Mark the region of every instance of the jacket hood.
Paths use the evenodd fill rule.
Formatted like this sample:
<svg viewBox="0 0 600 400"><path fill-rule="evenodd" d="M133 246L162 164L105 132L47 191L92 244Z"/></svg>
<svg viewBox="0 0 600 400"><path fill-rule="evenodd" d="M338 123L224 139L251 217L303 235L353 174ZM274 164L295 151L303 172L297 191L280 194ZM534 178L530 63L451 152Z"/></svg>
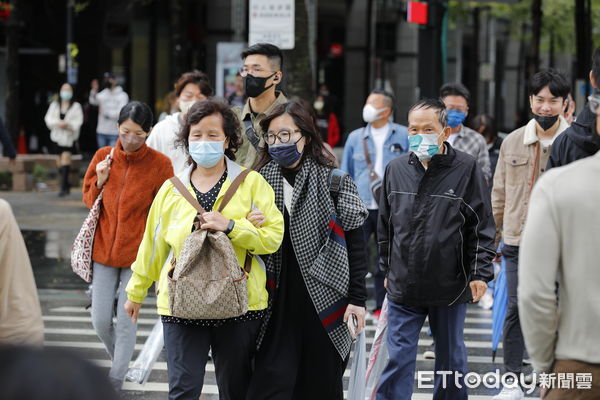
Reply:
<svg viewBox="0 0 600 400"><path fill-rule="evenodd" d="M596 116L589 108L588 103L586 103L585 107L571 126L571 127L564 132L576 145L588 153L592 154L600 149L600 136L596 132L595 126Z"/></svg>

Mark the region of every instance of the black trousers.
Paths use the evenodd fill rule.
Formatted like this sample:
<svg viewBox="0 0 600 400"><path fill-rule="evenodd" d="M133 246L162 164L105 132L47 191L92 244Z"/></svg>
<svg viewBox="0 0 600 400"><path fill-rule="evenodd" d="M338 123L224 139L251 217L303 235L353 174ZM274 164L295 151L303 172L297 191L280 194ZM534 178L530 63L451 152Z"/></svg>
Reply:
<svg viewBox="0 0 600 400"><path fill-rule="evenodd" d="M209 349L212 348L212 352L220 400L241 400L245 399L252 371L252 364L255 353L257 337L262 320L255 320L243 322L231 323L218 327L208 327L190 326L172 323L163 323L164 337L167 358L169 385L169 400L198 400L201 395Z"/></svg>
<svg viewBox="0 0 600 400"><path fill-rule="evenodd" d="M370 253L368 244L371 236L375 236L376 247L375 245L376 261L373 271L375 291L375 298L376 304L375 309L378 310L382 308L383 303L386 293L384 285L385 274L379 269L379 256L377 238L377 228L378 210L368 210L369 214L363 225L363 229L367 246L368 259L370 263L372 258Z"/></svg>
<svg viewBox="0 0 600 400"><path fill-rule="evenodd" d="M268 328L260 349L256 356L255 368L246 400L343 400L343 385L342 381L345 364L329 337L318 316L306 287L297 262L286 226L286 232L283 243L283 262L278 290L275 294L275 300Z"/></svg>
<svg viewBox="0 0 600 400"><path fill-rule="evenodd" d="M517 289L518 285L518 265L519 247L515 246L503 245L502 252L505 259L506 271L506 281L508 302L506 315L503 330L503 341L504 363L506 372L521 373L525 349L524 340L520 324L518 305Z"/></svg>

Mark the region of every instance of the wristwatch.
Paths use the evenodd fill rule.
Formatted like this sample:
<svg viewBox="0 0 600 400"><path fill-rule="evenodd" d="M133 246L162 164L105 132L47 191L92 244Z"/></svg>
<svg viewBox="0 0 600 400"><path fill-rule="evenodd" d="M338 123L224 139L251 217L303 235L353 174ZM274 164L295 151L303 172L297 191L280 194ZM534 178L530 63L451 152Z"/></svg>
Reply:
<svg viewBox="0 0 600 400"><path fill-rule="evenodd" d="M230 219L227 228L224 232L227 235L233 231L235 225L235 221L232 219Z"/></svg>

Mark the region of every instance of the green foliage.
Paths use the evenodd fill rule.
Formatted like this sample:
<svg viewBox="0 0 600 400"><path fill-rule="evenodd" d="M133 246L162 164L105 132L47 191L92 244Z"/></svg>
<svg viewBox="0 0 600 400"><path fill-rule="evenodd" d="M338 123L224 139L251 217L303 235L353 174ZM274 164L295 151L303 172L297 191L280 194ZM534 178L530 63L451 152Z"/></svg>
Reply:
<svg viewBox="0 0 600 400"><path fill-rule="evenodd" d="M575 55L576 49L575 28L575 0L542 0L542 27L540 48L541 52L549 51L552 33L554 35L555 52ZM523 24L529 25L531 21L531 0L521 0L513 4L489 2L490 3L454 1L449 1L449 12L450 28L454 29L458 24L463 24L467 22L473 8L478 8L489 11L490 15L509 23L508 29L513 39L520 40ZM600 26L600 0L592 0L592 27ZM600 29L594 27L593 34L594 48L600 46ZM530 39L526 36L525 40Z"/></svg>
<svg viewBox="0 0 600 400"><path fill-rule="evenodd" d="M35 164L33 168L32 175L33 179L35 183L41 182L45 182L44 181L47 177L48 172L46 168L41 165L37 164Z"/></svg>

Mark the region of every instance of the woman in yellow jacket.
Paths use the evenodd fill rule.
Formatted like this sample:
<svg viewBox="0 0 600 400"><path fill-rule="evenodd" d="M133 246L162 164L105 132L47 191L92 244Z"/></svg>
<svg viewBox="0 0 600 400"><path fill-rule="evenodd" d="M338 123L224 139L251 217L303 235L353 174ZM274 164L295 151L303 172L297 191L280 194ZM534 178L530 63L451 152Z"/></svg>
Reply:
<svg viewBox="0 0 600 400"><path fill-rule="evenodd" d="M127 286L128 299L125 308L133 320L137 320L139 309L152 282L159 281L157 306L163 325L168 368L170 400L198 399L202 390L205 368L210 347L214 360L220 399L245 399L259 330L268 305L265 267L257 256L253 258L251 271L248 278L248 312L240 317L217 320L196 319L192 320L169 316L167 279L168 265L163 268L171 253L178 259L183 242L190 233L197 212L168 180L159 191L151 207L143 240L139 248L136 260L131 267L133 274ZM216 211L232 181L240 174L243 168L234 162L234 152L241 142L239 121L227 105L217 100L210 99L195 103L189 111L179 136L179 143L189 152L191 166L178 177L207 212L202 215L205 222L200 228L221 231L227 234L237 255L240 268L244 265L246 252L253 254L269 254L277 251L283 238L284 224L282 215L276 205L273 190L260 174L254 171L247 175L222 213ZM264 210L264 217L254 209Z"/></svg>

